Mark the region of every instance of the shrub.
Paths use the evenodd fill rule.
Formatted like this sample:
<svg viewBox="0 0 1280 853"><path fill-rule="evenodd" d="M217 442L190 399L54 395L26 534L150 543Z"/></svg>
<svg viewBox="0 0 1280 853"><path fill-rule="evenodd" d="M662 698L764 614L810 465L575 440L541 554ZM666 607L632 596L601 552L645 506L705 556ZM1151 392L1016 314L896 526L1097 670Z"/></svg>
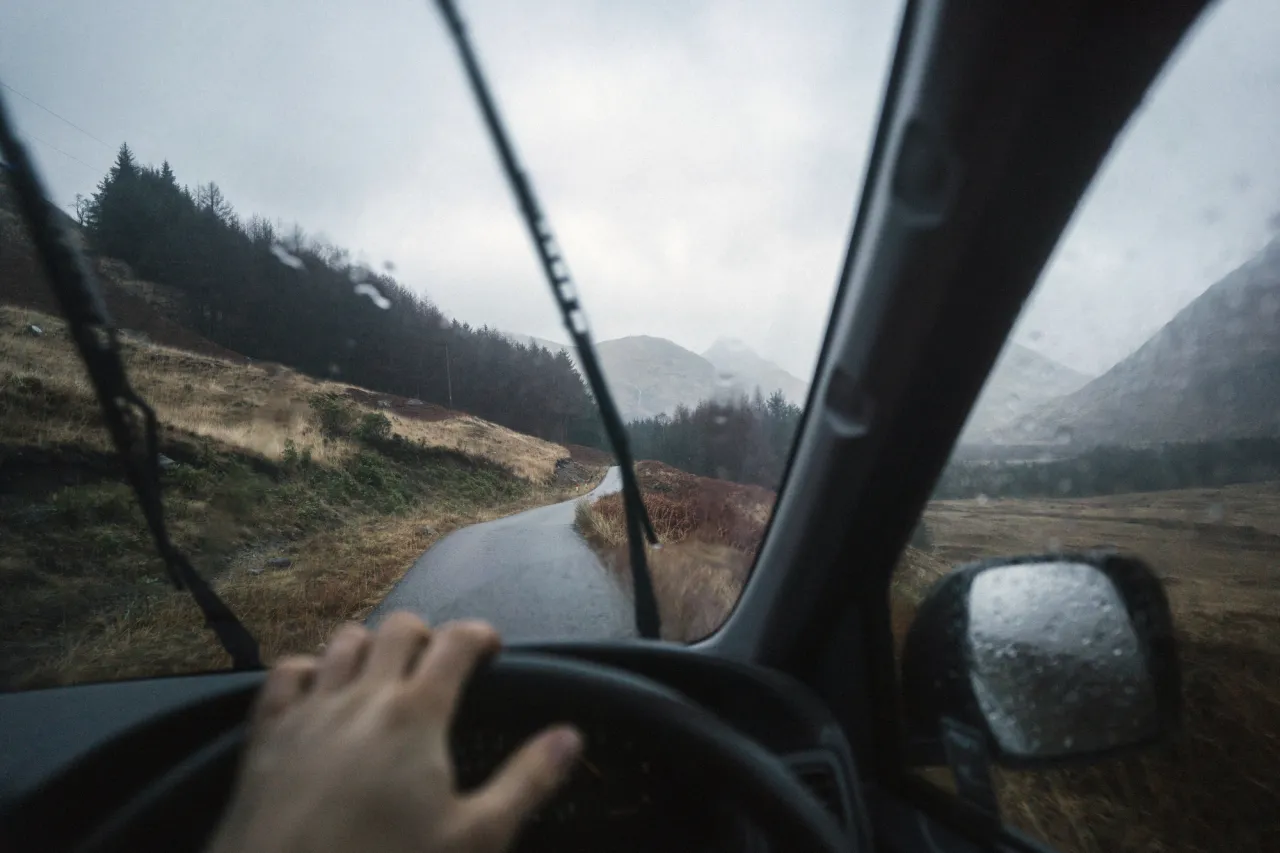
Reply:
<svg viewBox="0 0 1280 853"><path fill-rule="evenodd" d="M205 471L190 465L176 465L162 472L163 481L168 484L187 494L195 494L201 492L212 483L212 477Z"/></svg>
<svg viewBox="0 0 1280 853"><path fill-rule="evenodd" d="M334 393L317 393L310 398L309 403L318 420L321 432L328 438L339 438L349 435L355 426L357 419L357 410L351 402L341 395Z"/></svg>
<svg viewBox="0 0 1280 853"><path fill-rule="evenodd" d="M379 412L370 412L363 415L354 431L354 437L366 443L375 444L389 440L392 435L392 425L390 420L383 414Z"/></svg>
<svg viewBox="0 0 1280 853"><path fill-rule="evenodd" d="M92 485L67 487L55 493L51 499L54 508L70 523L76 524L121 522L140 515L132 489L125 483L107 482Z"/></svg>

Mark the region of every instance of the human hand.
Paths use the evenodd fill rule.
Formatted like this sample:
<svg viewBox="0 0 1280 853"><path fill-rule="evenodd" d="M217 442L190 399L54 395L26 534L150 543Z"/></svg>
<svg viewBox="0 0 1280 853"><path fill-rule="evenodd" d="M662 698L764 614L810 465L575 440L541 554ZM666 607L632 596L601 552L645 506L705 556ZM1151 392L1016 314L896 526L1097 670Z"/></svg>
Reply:
<svg viewBox="0 0 1280 853"><path fill-rule="evenodd" d="M320 656L291 657L278 662L266 679L253 714L250 739L231 804L211 846L210 853L320 853L399 853L494 853L508 849L523 824L561 785L581 750L581 736L568 726L549 729L526 742L482 788L462 796L457 791L447 735L462 689L477 665L500 649L499 635L483 622L449 622L432 632L419 618L400 611L392 615L373 633L355 624L340 629Z"/></svg>

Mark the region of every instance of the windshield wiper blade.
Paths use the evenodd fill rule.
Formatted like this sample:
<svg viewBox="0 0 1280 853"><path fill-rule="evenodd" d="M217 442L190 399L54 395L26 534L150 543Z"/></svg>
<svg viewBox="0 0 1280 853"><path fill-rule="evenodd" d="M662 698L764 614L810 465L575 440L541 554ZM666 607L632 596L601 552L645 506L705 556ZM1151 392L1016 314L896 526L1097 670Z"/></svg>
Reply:
<svg viewBox="0 0 1280 853"><path fill-rule="evenodd" d="M620 469L634 593L636 630L642 638L659 638L660 622L653 582L648 570L645 540L656 545L657 540L640 492L625 428L605 381L577 292L546 217L536 201L529 180L519 165L453 0L436 0L460 54L469 81L534 245L566 328L578 352L580 362L600 411L602 421Z"/></svg>
<svg viewBox="0 0 1280 853"><path fill-rule="evenodd" d="M22 212L72 336L99 399L105 424L123 463L126 474L141 507L157 549L175 586L188 591L237 669L261 669L258 644L252 635L170 540L166 527L161 493L157 419L154 411L129 384L120 354L117 331L112 324L94 273L60 221L61 214L47 199L32 162L12 129L4 99L0 96L0 148Z"/></svg>

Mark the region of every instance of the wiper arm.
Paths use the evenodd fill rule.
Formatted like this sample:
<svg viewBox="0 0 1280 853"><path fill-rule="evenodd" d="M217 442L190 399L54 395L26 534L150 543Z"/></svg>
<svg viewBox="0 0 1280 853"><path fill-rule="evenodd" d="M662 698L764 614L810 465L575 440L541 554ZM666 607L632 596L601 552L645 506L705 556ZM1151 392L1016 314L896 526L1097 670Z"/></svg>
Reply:
<svg viewBox="0 0 1280 853"><path fill-rule="evenodd" d="M657 540L641 496L625 428L605 381L577 292L546 218L536 201L529 181L517 161L453 0L436 0L463 61L467 76L535 247L566 328L578 352L580 362L597 403L606 432L620 468L634 593L636 629L642 638L659 638L660 623L654 587L648 570L645 539L656 545Z"/></svg>
<svg viewBox="0 0 1280 853"><path fill-rule="evenodd" d="M75 343L99 399L105 424L123 463L127 477L139 501L157 549L176 588L187 589L237 669L261 669L258 645L252 635L170 540L165 523L160 480L157 419L153 409L130 387L120 354L117 331L112 324L92 270L59 221L59 212L49 203L28 154L12 130L4 100L0 96L0 148L25 219Z"/></svg>

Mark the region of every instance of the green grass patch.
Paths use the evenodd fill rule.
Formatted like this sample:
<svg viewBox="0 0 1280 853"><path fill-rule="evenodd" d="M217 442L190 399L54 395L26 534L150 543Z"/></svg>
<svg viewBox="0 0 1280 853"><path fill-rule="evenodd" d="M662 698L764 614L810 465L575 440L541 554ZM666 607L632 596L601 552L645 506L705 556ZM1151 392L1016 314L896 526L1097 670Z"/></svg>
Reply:
<svg viewBox="0 0 1280 853"><path fill-rule="evenodd" d="M207 440L169 434L164 453L179 462L161 472L170 536L205 576L218 576L237 555L269 543L283 544L347 524L430 510L469 512L528 497L533 486L504 467L456 452L409 442L391 432L389 419L377 412L346 422L344 400L324 396L319 404L335 429L346 424L356 450L323 465L313 460L310 448L288 444L278 463L231 450ZM63 458L46 454L47 477L33 479L30 493L0 504L0 538L7 544L0 562L0 581L7 593L0 607L0 686L19 678L21 673L58 646L58 639L108 612L129 608L168 584L134 493L110 463L99 460L91 473L79 471L81 455L74 452Z"/></svg>

